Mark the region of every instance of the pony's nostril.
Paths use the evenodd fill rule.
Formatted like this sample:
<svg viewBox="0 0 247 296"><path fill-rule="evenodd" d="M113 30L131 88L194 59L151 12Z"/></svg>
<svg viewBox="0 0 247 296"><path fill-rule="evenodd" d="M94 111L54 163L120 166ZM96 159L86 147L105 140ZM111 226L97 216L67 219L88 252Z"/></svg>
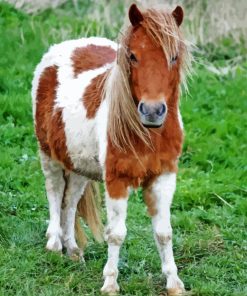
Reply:
<svg viewBox="0 0 247 296"><path fill-rule="evenodd" d="M147 108L146 108L144 103L141 103L139 108L140 112L144 115L147 115L149 113Z"/></svg>
<svg viewBox="0 0 247 296"><path fill-rule="evenodd" d="M165 104L161 104L161 107L160 105L158 109L157 107L156 113L158 116L162 116L166 111L166 107Z"/></svg>

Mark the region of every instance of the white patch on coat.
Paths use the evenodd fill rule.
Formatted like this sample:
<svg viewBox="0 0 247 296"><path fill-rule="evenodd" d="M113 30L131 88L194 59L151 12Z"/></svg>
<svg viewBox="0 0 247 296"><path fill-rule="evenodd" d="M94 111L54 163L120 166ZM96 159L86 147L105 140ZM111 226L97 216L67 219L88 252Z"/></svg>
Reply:
<svg viewBox="0 0 247 296"><path fill-rule="evenodd" d="M107 147L107 131L108 117L109 107L109 103L107 99L105 99L101 104L96 115L95 121L96 119L97 134L96 136L99 142L99 161L101 166L103 167L105 166L105 162Z"/></svg>
<svg viewBox="0 0 247 296"><path fill-rule="evenodd" d="M178 108L178 113L177 114L180 127L182 131L184 130L183 119L182 121L182 116L179 109Z"/></svg>
<svg viewBox="0 0 247 296"><path fill-rule="evenodd" d="M126 229L125 222L127 214L127 211L128 197L118 198L120 199L114 199L110 197L109 196L107 192L106 191L106 196L105 200L106 204L107 216L108 224L106 230L106 240L108 240L110 236L118 238L121 240L124 240L126 233Z"/></svg>

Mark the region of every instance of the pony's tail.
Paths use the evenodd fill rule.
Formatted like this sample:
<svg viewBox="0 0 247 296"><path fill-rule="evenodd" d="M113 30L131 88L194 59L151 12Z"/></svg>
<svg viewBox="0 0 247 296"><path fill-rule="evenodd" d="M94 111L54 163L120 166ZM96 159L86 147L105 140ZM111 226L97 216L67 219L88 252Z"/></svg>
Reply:
<svg viewBox="0 0 247 296"><path fill-rule="evenodd" d="M83 194L77 206L77 212L75 222L75 232L76 238L80 247L84 248L87 243L87 238L85 233L80 223L80 217L87 223L92 232L95 239L99 242L103 242L103 226L100 215L100 202L101 200L100 195L99 184L94 181L89 181L87 184Z"/></svg>

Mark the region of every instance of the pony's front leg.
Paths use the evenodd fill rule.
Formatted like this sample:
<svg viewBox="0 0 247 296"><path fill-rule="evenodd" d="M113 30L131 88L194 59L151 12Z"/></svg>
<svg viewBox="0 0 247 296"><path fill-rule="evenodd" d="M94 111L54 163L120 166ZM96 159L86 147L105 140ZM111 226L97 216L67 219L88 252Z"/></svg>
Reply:
<svg viewBox="0 0 247 296"><path fill-rule="evenodd" d="M174 260L172 245L172 228L170 222L170 208L175 190L176 186L176 173L167 173L157 178L151 187L147 188L144 193L149 212L152 217L152 222L154 233L155 240L157 245L161 260L162 266L162 272L166 275L167 283L166 287L169 295L182 295L184 292L184 284L179 278L177 274L177 267Z"/></svg>
<svg viewBox="0 0 247 296"><path fill-rule="evenodd" d="M121 246L125 238L127 230L125 223L127 212L127 208L128 196L116 199L111 198L106 192L106 204L108 224L105 231L105 238L108 244L108 259L103 271L104 280L104 284L102 288L101 287L101 292L110 294L114 294L119 291L119 287L117 282L118 272L118 268L119 254Z"/></svg>

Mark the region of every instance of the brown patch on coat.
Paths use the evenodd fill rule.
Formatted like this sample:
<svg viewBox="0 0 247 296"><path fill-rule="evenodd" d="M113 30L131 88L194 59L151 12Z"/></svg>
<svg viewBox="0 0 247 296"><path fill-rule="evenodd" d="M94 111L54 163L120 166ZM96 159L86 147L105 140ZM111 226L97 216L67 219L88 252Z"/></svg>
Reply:
<svg viewBox="0 0 247 296"><path fill-rule="evenodd" d="M116 56L116 51L109 46L99 46L91 44L89 46L77 48L73 51L71 59L72 59L72 63L75 77L77 77L82 72L91 70L96 69L103 66L108 63L112 63L115 60Z"/></svg>
<svg viewBox="0 0 247 296"><path fill-rule="evenodd" d="M155 216L157 213L156 203L155 202L154 197L151 190L149 189L145 190L144 191L144 200L147 207L148 213L151 217Z"/></svg>
<svg viewBox="0 0 247 296"><path fill-rule="evenodd" d="M49 144L51 148L51 153L53 158L63 163L66 168L70 170L73 170L73 166L70 157L69 158L66 142L66 138L64 128L64 124L62 118L62 111L61 109L57 109L51 119L51 124L49 128L50 131L49 136Z"/></svg>
<svg viewBox="0 0 247 296"><path fill-rule="evenodd" d="M105 79L108 72L99 75L93 79L88 87L87 87L83 96L83 102L84 106L87 111L86 115L88 119L94 118L97 111L102 101L102 90Z"/></svg>
<svg viewBox="0 0 247 296"><path fill-rule="evenodd" d="M64 124L62 120L62 110L58 109L54 110L54 104L58 82L57 77L57 66L51 66L44 69L43 73L41 74L37 91L36 100L35 129L36 133L40 146L41 150L49 156L61 162L67 169L72 170L73 166L67 151L66 140L64 129Z"/></svg>
<svg viewBox="0 0 247 296"><path fill-rule="evenodd" d="M37 137L40 145L41 150L48 155L51 156L51 152L50 147L48 142L47 127L48 127L53 108L53 100L55 96L56 92L57 82L57 69L54 65L53 67L49 67L45 69L40 77L39 84L37 91L36 100L35 128Z"/></svg>

